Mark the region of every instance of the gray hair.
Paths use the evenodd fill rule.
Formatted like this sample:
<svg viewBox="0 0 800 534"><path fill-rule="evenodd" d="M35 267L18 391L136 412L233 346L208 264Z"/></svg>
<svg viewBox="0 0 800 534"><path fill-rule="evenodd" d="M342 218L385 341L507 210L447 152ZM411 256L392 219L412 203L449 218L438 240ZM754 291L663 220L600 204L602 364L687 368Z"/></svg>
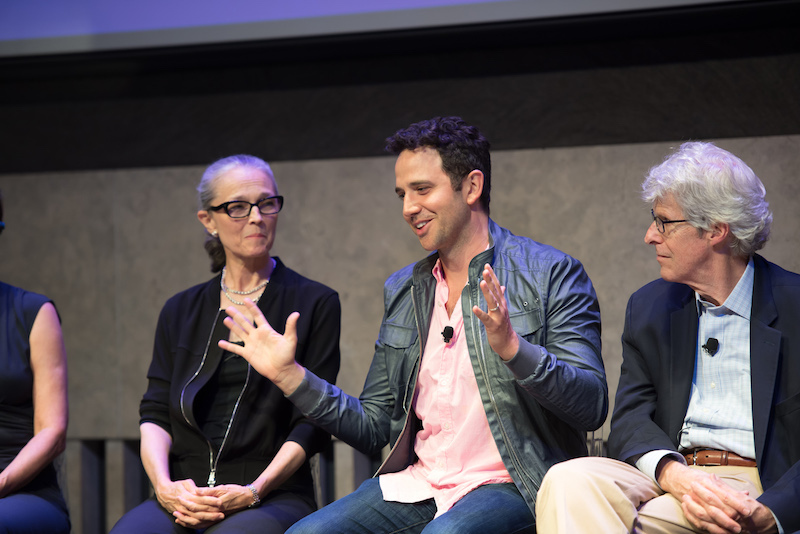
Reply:
<svg viewBox="0 0 800 534"><path fill-rule="evenodd" d="M274 181L274 175L268 163L257 157L244 154L239 154L220 159L212 163L205 171L197 187L198 197L199 209L206 210L211 206L211 202L215 195L216 182L220 177L234 168L239 167L246 167L263 171L266 174Z"/></svg>
<svg viewBox="0 0 800 534"><path fill-rule="evenodd" d="M246 167L262 171L274 181L274 175L268 163L257 157L244 154L239 154L220 159L211 164L205 171L197 187L199 210L206 210L211 207L211 203L216 193L216 185L219 178L236 167ZM226 258L223 246L218 237L207 234L204 243L204 247L211 260L211 272L220 272L226 263Z"/></svg>
<svg viewBox="0 0 800 534"><path fill-rule="evenodd" d="M762 183L749 166L733 154L708 142L688 142L683 144L659 165L651 168L642 186L642 199L650 204L671 194L683 212L683 217L693 226L702 230L710 230L715 223L727 223L734 237L731 246L735 255L748 257L763 247L768 240L772 221L772 214L765 198L766 190Z"/></svg>

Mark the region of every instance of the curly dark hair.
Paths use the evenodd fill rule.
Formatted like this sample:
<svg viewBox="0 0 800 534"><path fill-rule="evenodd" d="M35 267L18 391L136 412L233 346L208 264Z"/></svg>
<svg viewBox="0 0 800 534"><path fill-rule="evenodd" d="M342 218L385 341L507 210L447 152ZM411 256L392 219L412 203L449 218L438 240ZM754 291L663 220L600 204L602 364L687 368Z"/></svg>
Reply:
<svg viewBox="0 0 800 534"><path fill-rule="evenodd" d="M484 176L483 190L480 200L484 210L489 213L491 182L491 168L490 143L477 128L468 124L461 117L452 116L448 117L438 117L418 122L398 131L386 139L386 151L398 155L405 150L413 150L426 147L435 149L441 157L443 170L449 177L454 190L460 190L464 178L473 170L480 170Z"/></svg>

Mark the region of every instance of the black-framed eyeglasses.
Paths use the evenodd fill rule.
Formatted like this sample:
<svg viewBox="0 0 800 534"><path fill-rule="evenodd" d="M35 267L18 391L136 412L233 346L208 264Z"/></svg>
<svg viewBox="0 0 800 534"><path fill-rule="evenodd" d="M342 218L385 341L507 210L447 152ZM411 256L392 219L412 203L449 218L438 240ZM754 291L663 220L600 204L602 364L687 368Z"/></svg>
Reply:
<svg viewBox="0 0 800 534"><path fill-rule="evenodd" d="M689 222L686 220L665 220L655 215L653 210L651 208L651 214L658 230L661 234L665 233L665 225L667 224L685 222Z"/></svg>
<svg viewBox="0 0 800 534"><path fill-rule="evenodd" d="M224 210L229 217L237 219L249 217L253 207L257 207L259 211L262 215L267 215L276 214L281 211L284 201L283 196L272 196L260 200L256 203L251 203L247 201L239 200L226 202L216 206L209 207L208 210L217 211Z"/></svg>

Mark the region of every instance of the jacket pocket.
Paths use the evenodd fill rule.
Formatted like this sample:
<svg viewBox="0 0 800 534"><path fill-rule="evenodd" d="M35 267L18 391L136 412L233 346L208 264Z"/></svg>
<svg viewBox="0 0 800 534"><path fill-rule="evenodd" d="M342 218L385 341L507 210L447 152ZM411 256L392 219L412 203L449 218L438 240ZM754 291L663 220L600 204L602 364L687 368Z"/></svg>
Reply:
<svg viewBox="0 0 800 534"><path fill-rule="evenodd" d="M542 327L542 323L537 309L516 311L510 310L509 319L513 330L529 343L537 345L542 344L541 335L543 331ZM512 371L499 357L489 359L491 371L490 376L493 376L493 380L512 389L508 390L513 393L517 380Z"/></svg>
<svg viewBox="0 0 800 534"><path fill-rule="evenodd" d="M536 337L540 332L542 328L542 322L537 309L527 309L522 311L511 312L509 315L509 320L514 331L531 343L540 344L536 341Z"/></svg>
<svg viewBox="0 0 800 534"><path fill-rule="evenodd" d="M381 326L379 339L383 346L388 385L397 402L395 408L397 410L409 405L411 401L408 389L412 389L414 385L411 381L419 356L419 344L416 328L392 323L385 322Z"/></svg>
<svg viewBox="0 0 800 534"><path fill-rule="evenodd" d="M404 349L409 347L414 341L416 337L416 329L411 326L399 325L395 323L384 322L380 329L379 338L385 346L397 349Z"/></svg>

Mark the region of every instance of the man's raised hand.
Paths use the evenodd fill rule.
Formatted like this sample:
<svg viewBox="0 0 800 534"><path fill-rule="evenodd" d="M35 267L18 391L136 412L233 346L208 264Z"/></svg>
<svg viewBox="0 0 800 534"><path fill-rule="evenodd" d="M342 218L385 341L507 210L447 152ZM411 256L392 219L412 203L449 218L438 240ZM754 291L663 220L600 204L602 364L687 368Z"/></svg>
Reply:
<svg viewBox="0 0 800 534"><path fill-rule="evenodd" d="M299 314L295 311L287 317L284 334L280 334L273 329L255 303L249 299L245 299L246 305L253 318L253 323L242 313L233 307L226 308L227 316L224 321L225 326L229 328L234 337L239 338L244 342L244 347L223 339L218 342L220 348L241 356L250 363L255 370L278 386L287 395L291 394L302 381L306 370L295 361L297 338L296 330Z"/></svg>

